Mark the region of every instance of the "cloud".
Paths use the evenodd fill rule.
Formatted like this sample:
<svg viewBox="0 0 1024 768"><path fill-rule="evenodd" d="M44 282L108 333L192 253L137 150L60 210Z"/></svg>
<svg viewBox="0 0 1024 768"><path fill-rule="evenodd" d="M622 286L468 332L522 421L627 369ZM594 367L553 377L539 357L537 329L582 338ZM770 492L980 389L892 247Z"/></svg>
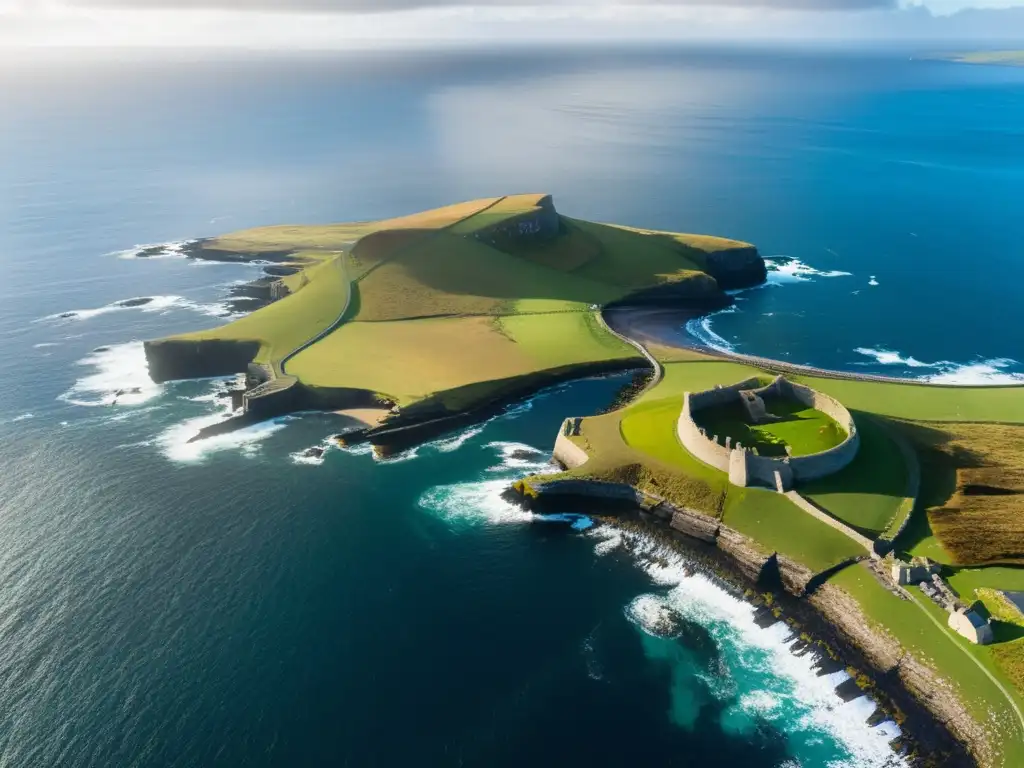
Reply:
<svg viewBox="0 0 1024 768"><path fill-rule="evenodd" d="M546 0L435 0L70 0L70 4L95 8L168 9L187 10L208 9L213 10L298 12L377 13L460 6L464 7L559 6L592 8L596 6L645 6L771 8L783 10L824 11L841 11L897 8L897 0Z"/></svg>

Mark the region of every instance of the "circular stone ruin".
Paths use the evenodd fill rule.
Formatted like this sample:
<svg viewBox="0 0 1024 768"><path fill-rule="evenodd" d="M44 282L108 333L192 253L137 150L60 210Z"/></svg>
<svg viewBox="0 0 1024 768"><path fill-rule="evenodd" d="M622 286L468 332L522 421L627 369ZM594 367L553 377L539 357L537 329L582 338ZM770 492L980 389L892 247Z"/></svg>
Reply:
<svg viewBox="0 0 1024 768"><path fill-rule="evenodd" d="M730 482L737 486L764 485L782 492L791 489L795 483L817 479L840 471L853 460L859 447L859 435L851 414L838 400L779 375L766 387L756 378L699 392L686 393L677 428L679 440L688 451L703 462L728 473Z"/></svg>

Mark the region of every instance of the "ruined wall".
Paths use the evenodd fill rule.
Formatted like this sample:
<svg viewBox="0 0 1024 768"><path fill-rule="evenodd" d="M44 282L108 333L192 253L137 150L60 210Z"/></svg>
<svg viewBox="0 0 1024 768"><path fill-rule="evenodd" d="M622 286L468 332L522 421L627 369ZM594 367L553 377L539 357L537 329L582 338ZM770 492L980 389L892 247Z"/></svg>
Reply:
<svg viewBox="0 0 1024 768"><path fill-rule="evenodd" d="M553 453L553 457L567 469L573 469L586 463L589 458L586 452L564 435L563 430L560 430L556 440Z"/></svg>
<svg viewBox="0 0 1024 768"><path fill-rule="evenodd" d="M755 484L777 487L776 472L780 477L783 487L787 491L794 482L812 480L832 474L847 466L856 455L861 440L852 416L839 401L803 385L793 383L780 376L769 385L757 388L758 380L754 378L726 387L719 387L698 393L686 393L681 414L677 423L677 434L682 445L699 460L730 474L730 483L743 486ZM823 452L807 456L782 458L758 456L746 449L741 450L718 443L713 435L707 435L694 421L693 414L703 408L725 404L740 397L740 390L751 390L770 404L773 398L790 398L824 413L834 419L847 433L847 437L841 444Z"/></svg>
<svg viewBox="0 0 1024 768"><path fill-rule="evenodd" d="M725 472L730 473L731 449L715 441L714 435L706 435L695 422L691 414L704 408L727 403L738 397L738 391L758 386L759 382L755 377L727 387L720 387L702 392L684 394L682 411L677 422L677 435L683 446L701 461Z"/></svg>

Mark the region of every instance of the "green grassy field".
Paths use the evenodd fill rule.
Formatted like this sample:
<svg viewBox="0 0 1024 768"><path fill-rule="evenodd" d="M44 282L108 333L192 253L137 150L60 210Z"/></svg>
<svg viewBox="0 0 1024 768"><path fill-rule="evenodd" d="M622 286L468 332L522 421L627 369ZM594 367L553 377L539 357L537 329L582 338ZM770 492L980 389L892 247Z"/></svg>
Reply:
<svg viewBox="0 0 1024 768"><path fill-rule="evenodd" d="M730 436L733 444L740 442L744 447L756 449L762 456L785 456L787 445L791 450L791 456L802 456L826 451L842 443L847 437L846 433L834 419L819 411L790 400L772 400L766 404L769 413L781 417L781 421L752 426L741 403L736 402L699 410L694 415L695 422L709 433L723 439Z"/></svg>
<svg viewBox="0 0 1024 768"><path fill-rule="evenodd" d="M898 447L878 423L863 413L854 413L861 441L857 456L847 467L835 474L803 484L801 492L836 517L873 539L883 532L900 510L905 498L907 471L903 457Z"/></svg>
<svg viewBox="0 0 1024 768"><path fill-rule="evenodd" d="M314 265L305 271L307 281L298 291L251 314L219 328L182 335L174 338L196 340L217 339L258 341L261 346L256 362L276 365L289 353L311 337L328 328L346 307L349 290L349 280L343 257L339 255Z"/></svg>
<svg viewBox="0 0 1024 768"><path fill-rule="evenodd" d="M259 341L258 362L270 363L280 374L283 360L288 373L310 387L368 389L407 407L425 399L466 408L514 389L515 379L527 382L576 366L639 359L636 352L603 329L595 319L595 310L636 290L671 282L683 282L698 295L720 293L714 279L700 271L694 248L665 236L564 219L558 232L535 235L503 235L491 243L486 231L510 218L536 213L550 204L543 194L477 200L389 220L336 225L263 227L205 241L205 247L248 254L291 252L301 271L282 280L295 293L224 327L176 338L195 340L219 339ZM720 248L734 242L698 237L699 247Z"/></svg>
<svg viewBox="0 0 1024 768"><path fill-rule="evenodd" d="M768 551L776 551L817 572L827 569L844 561L864 554L864 549L846 535L828 526L799 509L784 496L775 492L752 487L744 488L729 486L723 523L751 538Z"/></svg>
<svg viewBox="0 0 1024 768"><path fill-rule="evenodd" d="M864 566L859 564L843 569L828 580L855 598L869 620L889 633L907 650L934 669L949 683L977 721L988 726L995 737L992 742L1001 753L996 765L1011 766L1024 765L1024 732L1006 698L996 685L977 668L973 658L1008 688L1018 707L1024 707L1024 701L1007 676L995 663L992 647L976 646L942 629L947 619L945 612L925 597L920 600L925 609L897 597L880 585ZM941 626L936 626L928 616L932 616Z"/></svg>

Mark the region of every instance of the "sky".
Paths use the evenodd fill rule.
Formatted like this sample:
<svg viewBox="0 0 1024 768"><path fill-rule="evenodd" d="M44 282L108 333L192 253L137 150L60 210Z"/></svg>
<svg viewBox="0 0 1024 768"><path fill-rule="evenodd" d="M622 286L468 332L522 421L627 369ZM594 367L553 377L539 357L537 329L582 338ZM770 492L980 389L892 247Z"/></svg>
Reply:
<svg viewBox="0 0 1024 768"><path fill-rule="evenodd" d="M906 39L977 40L980 45L1016 37L1024 46L1024 0L0 0L0 49L131 46L145 48L214 47L321 49L421 44L609 40L630 41L800 39L825 41Z"/></svg>

